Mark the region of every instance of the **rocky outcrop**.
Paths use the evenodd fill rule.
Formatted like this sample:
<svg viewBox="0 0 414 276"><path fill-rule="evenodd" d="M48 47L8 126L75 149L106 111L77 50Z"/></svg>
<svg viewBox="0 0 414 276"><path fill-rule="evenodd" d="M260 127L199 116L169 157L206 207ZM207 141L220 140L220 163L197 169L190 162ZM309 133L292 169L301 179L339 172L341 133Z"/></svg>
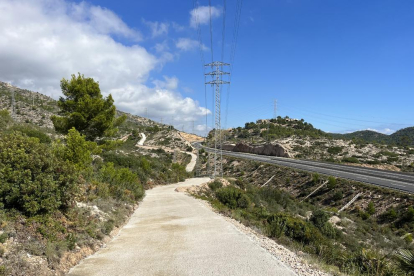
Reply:
<svg viewBox="0 0 414 276"><path fill-rule="evenodd" d="M238 152L242 152L255 154L273 156L290 158L290 155L284 147L278 144L267 144L256 146L252 146L245 143L239 143L235 145L233 144L226 144L222 146L223 151L224 150Z"/></svg>

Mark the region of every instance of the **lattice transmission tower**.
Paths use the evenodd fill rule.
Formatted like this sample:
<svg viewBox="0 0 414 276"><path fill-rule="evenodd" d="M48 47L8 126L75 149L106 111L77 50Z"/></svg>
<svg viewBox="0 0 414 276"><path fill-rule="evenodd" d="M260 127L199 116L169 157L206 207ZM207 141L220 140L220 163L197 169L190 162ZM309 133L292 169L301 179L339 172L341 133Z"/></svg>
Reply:
<svg viewBox="0 0 414 276"><path fill-rule="evenodd" d="M215 117L214 119L215 123L214 156L214 168L213 177L223 174L222 163L222 148L221 125L221 85L230 84L230 81L224 81L223 78L224 75L230 75L230 73L223 71L223 66L230 66L230 64L218 61L204 65L207 67L211 67L212 71L204 74L207 76L211 76L211 81L205 82L206 85L209 84L214 88L214 92L215 106L214 104Z"/></svg>

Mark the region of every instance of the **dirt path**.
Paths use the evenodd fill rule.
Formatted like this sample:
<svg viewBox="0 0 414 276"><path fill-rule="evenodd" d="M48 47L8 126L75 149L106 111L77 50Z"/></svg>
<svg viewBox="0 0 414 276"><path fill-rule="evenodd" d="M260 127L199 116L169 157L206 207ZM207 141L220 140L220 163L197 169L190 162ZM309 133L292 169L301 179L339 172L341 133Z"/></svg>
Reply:
<svg viewBox="0 0 414 276"><path fill-rule="evenodd" d="M94 255L86 259L70 271L69 275L75 276L102 275L245 275L296 275L245 234L239 231L234 225L215 213L203 203L182 193L174 192L175 188L182 186L198 185L209 180L208 178L194 178L181 183L165 186L160 186L148 191L144 200L118 236L104 248Z"/></svg>
<svg viewBox="0 0 414 276"><path fill-rule="evenodd" d="M141 138L139 142L136 144L139 146L143 146L146 139L146 135L143 133L141 133Z"/></svg>
<svg viewBox="0 0 414 276"><path fill-rule="evenodd" d="M187 164L186 169L187 173L188 172L194 171L193 170L196 164L197 159L197 155L193 153L189 153L185 152L184 153L191 155L191 161Z"/></svg>

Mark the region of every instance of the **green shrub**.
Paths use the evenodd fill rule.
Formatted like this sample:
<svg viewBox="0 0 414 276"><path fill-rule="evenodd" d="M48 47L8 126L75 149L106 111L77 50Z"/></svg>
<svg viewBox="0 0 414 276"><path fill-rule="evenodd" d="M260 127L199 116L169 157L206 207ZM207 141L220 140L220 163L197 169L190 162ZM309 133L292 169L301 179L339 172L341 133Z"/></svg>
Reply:
<svg viewBox="0 0 414 276"><path fill-rule="evenodd" d="M405 241L409 244L411 244L413 240L412 234L407 234L404 238Z"/></svg>
<svg viewBox="0 0 414 276"><path fill-rule="evenodd" d="M414 222L414 209L411 205L404 214L402 218L402 221L410 223L410 222Z"/></svg>
<svg viewBox="0 0 414 276"><path fill-rule="evenodd" d="M216 190L223 187L223 185L221 181L216 180L208 184L209 188L213 191L217 191Z"/></svg>
<svg viewBox="0 0 414 276"><path fill-rule="evenodd" d="M239 208L245 209L249 207L251 203L251 201L249 197L245 194L242 194L240 198L238 199L237 204Z"/></svg>
<svg viewBox="0 0 414 276"><path fill-rule="evenodd" d="M393 220L397 219L398 214L397 213L395 209L394 208L390 208L390 209L386 211L386 212L381 215L381 217L383 220L390 221L395 221Z"/></svg>
<svg viewBox="0 0 414 276"><path fill-rule="evenodd" d="M398 157L398 154L393 152L387 151L382 151L377 154L382 155L390 157Z"/></svg>
<svg viewBox="0 0 414 276"><path fill-rule="evenodd" d="M274 237L280 237L282 234L300 243L306 244L315 243L319 243L323 238L318 230L310 223L298 218L285 214L273 214L266 219L269 236Z"/></svg>
<svg viewBox="0 0 414 276"><path fill-rule="evenodd" d="M313 173L312 176L312 182L316 183L320 181L320 175L317 173Z"/></svg>
<svg viewBox="0 0 414 276"><path fill-rule="evenodd" d="M374 213L376 212L373 202L369 202L369 204L368 204L366 212L370 215L376 214Z"/></svg>
<svg viewBox="0 0 414 276"><path fill-rule="evenodd" d="M337 233L336 229L330 224L332 223L326 222L320 229L321 232L326 236L333 239L334 238L336 237Z"/></svg>
<svg viewBox="0 0 414 276"><path fill-rule="evenodd" d="M2 110L0 110L0 129L3 129L7 127L12 121L12 119L8 111L4 109Z"/></svg>
<svg viewBox="0 0 414 276"><path fill-rule="evenodd" d="M353 163L359 163L359 160L355 157L344 157L342 160L342 162Z"/></svg>
<svg viewBox="0 0 414 276"><path fill-rule="evenodd" d="M277 215L272 215L267 218L267 228L266 226L268 236L273 237L280 238L285 233L288 216L286 215L279 214Z"/></svg>
<svg viewBox="0 0 414 276"><path fill-rule="evenodd" d="M332 176L331 175L328 179L328 185L327 185L329 189L332 189L336 187L336 178Z"/></svg>
<svg viewBox="0 0 414 276"><path fill-rule="evenodd" d="M38 139L27 137L14 133L13 134L0 136L0 203L6 208L14 208L30 215L53 212L59 208L70 206L78 189L77 182L77 175L74 166L68 162L65 162L56 157L48 146L40 143Z"/></svg>
<svg viewBox="0 0 414 276"><path fill-rule="evenodd" d="M72 163L80 170L85 170L89 168L92 162L92 154L98 154L102 152L95 142L86 141L85 136L80 134L75 128L71 128L68 132L66 139L66 146L64 146L58 142L55 145L55 151L58 156L64 160L70 161Z"/></svg>
<svg viewBox="0 0 414 276"><path fill-rule="evenodd" d="M114 197L121 200L128 201L135 201L140 199L144 196L144 191L142 186L139 181L138 176L132 172L127 168L115 169L114 164L108 161L99 171L100 176L100 180L109 184L110 194Z"/></svg>
<svg viewBox="0 0 414 276"><path fill-rule="evenodd" d="M241 197L243 192L239 189L232 186L228 186L218 189L216 192L217 199L222 203L229 207L229 208L234 209L238 207L238 201Z"/></svg>
<svg viewBox="0 0 414 276"><path fill-rule="evenodd" d="M333 195L332 199L335 201L338 201L342 199L343 197L343 193L342 191L338 191Z"/></svg>
<svg viewBox="0 0 414 276"><path fill-rule="evenodd" d="M69 250L73 250L75 248L77 239L75 234L74 233L70 233L66 236L66 240L67 244Z"/></svg>
<svg viewBox="0 0 414 276"><path fill-rule="evenodd" d="M51 143L51 138L46 134L41 131L29 126L25 125L16 125L11 128L11 129L22 133L29 137L33 137L38 138L41 143Z"/></svg>
<svg viewBox="0 0 414 276"><path fill-rule="evenodd" d="M314 211L310 219L310 220L317 228L321 229L327 223L329 219L329 214L324 211L320 209L315 211Z"/></svg>
<svg viewBox="0 0 414 276"><path fill-rule="evenodd" d="M240 177L236 179L235 183L240 189L244 190L246 187L247 186L243 179Z"/></svg>
<svg viewBox="0 0 414 276"><path fill-rule="evenodd" d="M395 255L400 265L400 267L403 271L407 272L407 275L414 275L414 254L412 251L404 249L400 249Z"/></svg>
<svg viewBox="0 0 414 276"><path fill-rule="evenodd" d="M363 220L368 220L366 219L370 218L370 214L367 212L362 211L360 210L358 214Z"/></svg>
<svg viewBox="0 0 414 276"><path fill-rule="evenodd" d="M335 146L337 147L331 147L327 149L328 153L337 155L338 154L342 152L343 147Z"/></svg>
<svg viewBox="0 0 414 276"><path fill-rule="evenodd" d="M102 230L103 234L108 235L109 235L114 228L115 224L115 221L112 219L109 220L105 222Z"/></svg>
<svg viewBox="0 0 414 276"><path fill-rule="evenodd" d="M6 233L2 233L0 236L0 243L4 243L8 238L8 234Z"/></svg>
<svg viewBox="0 0 414 276"><path fill-rule="evenodd" d="M385 257L374 251L363 249L351 254L344 259L342 266L347 269L351 271L358 271L357 275L395 275L393 271L389 261Z"/></svg>
<svg viewBox="0 0 414 276"><path fill-rule="evenodd" d="M387 157L387 161L388 163L397 162L399 161L399 158L397 157Z"/></svg>

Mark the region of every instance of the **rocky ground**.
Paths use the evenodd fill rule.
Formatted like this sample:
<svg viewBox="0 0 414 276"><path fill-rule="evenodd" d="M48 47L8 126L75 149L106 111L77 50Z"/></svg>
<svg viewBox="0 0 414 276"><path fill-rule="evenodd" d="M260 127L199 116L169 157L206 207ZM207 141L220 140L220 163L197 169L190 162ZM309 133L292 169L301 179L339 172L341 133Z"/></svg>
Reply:
<svg viewBox="0 0 414 276"><path fill-rule="evenodd" d="M9 112L17 122L25 123L32 123L41 127L52 129L53 127L52 121L50 120L50 116L56 114L58 110L58 108L55 100L40 93L18 88L4 82L0 82L0 109L7 109ZM12 109L12 94L13 90L15 94L15 102L14 115Z"/></svg>
<svg viewBox="0 0 414 276"><path fill-rule="evenodd" d="M298 137L293 135L289 137L274 139L270 141L265 141L264 137L255 136L248 139L233 138L222 146L224 150L237 151L259 154L285 157L333 162L337 162L359 166L396 171L414 171L414 148L391 146L380 144L362 144L356 143L351 140L333 139L325 137L316 138L308 137ZM211 136L208 142L210 146L214 145ZM235 130L226 130L231 134ZM265 128L260 131L265 131Z"/></svg>
<svg viewBox="0 0 414 276"><path fill-rule="evenodd" d="M405 149L401 147L390 147L385 145L373 144L360 145L347 140L322 138L316 139L297 137L288 137L290 138L278 139L275 141L286 149L292 157L311 159L326 159L331 158L336 161L341 161L346 157L354 157L358 159L360 163L352 163L355 165L389 170L400 171L400 168L396 165L407 164L412 164L414 161L414 154L410 153L410 149ZM330 153L328 149L337 148L339 152L337 153ZM391 152L391 157L398 158L397 160L389 159ZM381 164L368 164L376 162Z"/></svg>

